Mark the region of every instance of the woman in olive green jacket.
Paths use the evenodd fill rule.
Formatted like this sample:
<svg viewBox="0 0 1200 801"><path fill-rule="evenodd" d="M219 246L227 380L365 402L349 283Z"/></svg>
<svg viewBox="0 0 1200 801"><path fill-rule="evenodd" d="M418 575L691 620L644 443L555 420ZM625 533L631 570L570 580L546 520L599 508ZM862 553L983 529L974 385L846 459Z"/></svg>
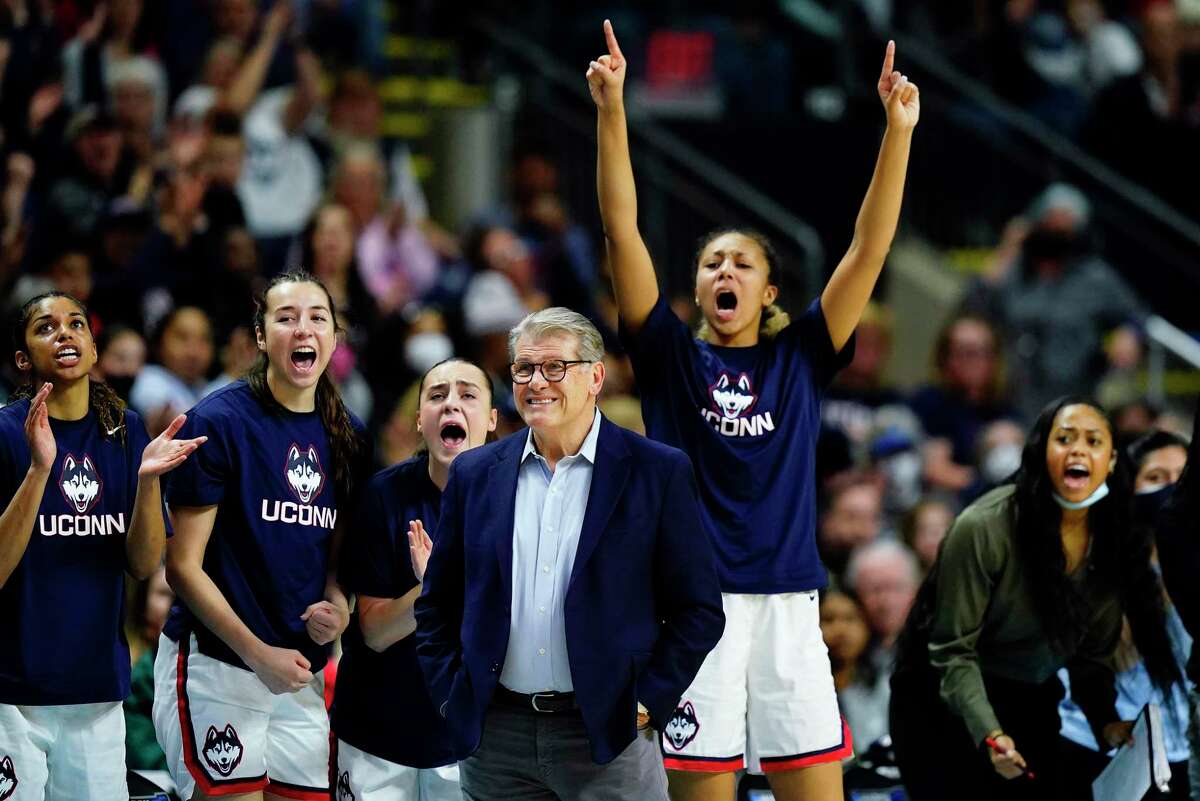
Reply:
<svg viewBox="0 0 1200 801"><path fill-rule="evenodd" d="M1054 673L1065 664L1070 672L1073 695L1093 726L1098 741L1114 747L1129 740L1132 722L1119 720L1115 708L1115 680L1110 659L1126 614L1154 682L1163 688L1181 680L1166 634L1161 585L1150 564L1150 539L1131 525L1131 480L1113 445L1113 426L1100 406L1084 398L1061 398L1044 408L1028 437L1019 471L1005 484L981 497L958 516L918 597L899 646L890 713L891 731L902 776L912 801L940 801L969 792L971 798L1055 798L1059 702L1063 691Z"/></svg>

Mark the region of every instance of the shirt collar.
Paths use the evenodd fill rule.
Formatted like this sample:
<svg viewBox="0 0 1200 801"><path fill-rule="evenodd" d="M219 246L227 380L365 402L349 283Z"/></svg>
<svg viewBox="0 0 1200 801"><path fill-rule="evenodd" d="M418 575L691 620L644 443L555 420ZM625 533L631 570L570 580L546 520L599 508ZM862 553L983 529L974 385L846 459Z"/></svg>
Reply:
<svg viewBox="0 0 1200 801"><path fill-rule="evenodd" d="M570 458L581 455L594 465L601 420L601 415L598 407L594 412L593 423L578 453L566 458ZM532 429L530 428L527 434L527 441L520 460L522 465L531 454L539 459L543 458L536 448Z"/></svg>

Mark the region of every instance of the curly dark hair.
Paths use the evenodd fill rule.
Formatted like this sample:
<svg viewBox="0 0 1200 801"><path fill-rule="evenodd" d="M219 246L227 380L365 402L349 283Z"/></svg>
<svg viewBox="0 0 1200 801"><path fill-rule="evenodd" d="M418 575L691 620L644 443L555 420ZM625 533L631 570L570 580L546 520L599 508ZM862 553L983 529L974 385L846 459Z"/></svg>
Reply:
<svg viewBox="0 0 1200 801"><path fill-rule="evenodd" d="M119 395L104 382L89 378L89 408L94 411L100 426L102 438L116 437L123 447L126 442L126 429L124 425L124 413L126 405ZM20 308L13 321L11 334L14 352L18 351L27 352L29 348L26 336L26 329L37 307L42 301L53 298L63 298L74 304L83 316L90 336L91 330L86 305L68 293L56 290L40 294L26 301ZM40 382L31 369L27 381L16 388L10 397L10 402L35 397Z"/></svg>
<svg viewBox="0 0 1200 801"><path fill-rule="evenodd" d="M1100 403L1083 396L1065 396L1045 405L1030 431L1023 453L1020 470L1015 474L1014 535L1018 556L1029 576L1035 604L1048 638L1057 649L1070 652L1084 635L1089 613L1087 601L1068 578L1060 531L1062 511L1055 500L1052 482L1046 464L1047 447L1056 417L1064 407L1083 404L1096 410L1107 424L1111 436L1116 427ZM1151 561L1152 539L1145 527L1133 525L1132 476L1127 460L1118 458L1107 480L1109 494L1088 510L1088 525L1091 533L1090 560L1096 583L1116 588L1138 649L1154 684L1165 692L1183 680L1167 634L1164 590Z"/></svg>
<svg viewBox="0 0 1200 801"><path fill-rule="evenodd" d="M328 437L333 464L334 475L339 501L349 500L354 489L354 468L364 456L365 443L356 431L338 390L326 370L320 376L316 387L315 406ZM269 293L273 288L286 283L310 283L320 288L326 296L335 332L341 332L335 305L326 287L318 278L304 271L290 271L277 276L268 283L261 295L255 298L254 328L256 333L265 331L265 315ZM282 413L284 409L271 392L267 382L268 356L262 352L245 377L252 394L265 409L273 413Z"/></svg>

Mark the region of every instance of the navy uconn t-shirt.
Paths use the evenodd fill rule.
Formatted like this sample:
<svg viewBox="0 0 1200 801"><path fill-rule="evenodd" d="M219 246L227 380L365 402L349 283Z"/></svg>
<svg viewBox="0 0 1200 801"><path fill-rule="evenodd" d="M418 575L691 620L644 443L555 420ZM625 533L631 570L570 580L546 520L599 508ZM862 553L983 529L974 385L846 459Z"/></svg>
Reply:
<svg viewBox="0 0 1200 801"><path fill-rule="evenodd" d="M401 765L418 768L432 768L454 763L454 752L445 721L433 707L419 666L414 635L406 636L379 654L365 644L356 612L342 638L343 652L331 715L332 728L338 738L363 751ZM409 520L420 519L431 536L437 527L442 493L428 476L428 456L420 455L380 471L365 488L339 566L339 580L348 591L380 598L400 598L419 584L412 570L407 536Z"/></svg>
<svg viewBox="0 0 1200 801"><path fill-rule="evenodd" d="M25 554L0 592L0 617L9 631L7 644L0 649L0 704L55 705L122 701L130 689L130 654L123 634L125 546L134 506L141 455L149 440L139 415L126 409L124 446L118 436L103 437L94 412L77 421L49 420L57 450ZM25 398L0 410L0 504L6 508L25 476L32 460L23 429L30 402Z"/></svg>
<svg viewBox="0 0 1200 801"><path fill-rule="evenodd" d="M648 437L684 450L691 458L698 479L703 518L715 548L723 592L769 594L810 590L825 586L827 579L816 548L815 444L819 433L821 396L835 374L853 358L854 338L835 353L818 299L775 338L751 347L718 347L696 339L661 296L637 336L621 331L635 368Z"/></svg>
<svg viewBox="0 0 1200 801"><path fill-rule="evenodd" d="M323 599L330 546L339 514L329 440L318 412L296 413L284 409L268 410L254 398L245 380L239 380L205 397L190 412L179 439L206 435L210 439L170 475L165 494L169 507L219 506L202 565L244 624L267 645L299 650L310 662L313 673L324 667L328 649L311 640L300 617L309 605ZM194 632L200 652L233 665L246 667L234 652L176 600L163 631L173 641ZM353 424L360 434L364 426L354 417Z"/></svg>

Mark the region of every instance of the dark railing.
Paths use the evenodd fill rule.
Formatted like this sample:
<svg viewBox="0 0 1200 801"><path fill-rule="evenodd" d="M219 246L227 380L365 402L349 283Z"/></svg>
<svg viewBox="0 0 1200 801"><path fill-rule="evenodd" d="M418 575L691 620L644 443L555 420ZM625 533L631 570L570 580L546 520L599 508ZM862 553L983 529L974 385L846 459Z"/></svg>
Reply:
<svg viewBox="0 0 1200 801"><path fill-rule="evenodd" d="M822 241L811 226L727 168L649 118L630 115L631 147L639 192L640 229L657 264L660 281L668 295L690 297L694 283L693 247L703 234L717 227L747 224L771 236L783 262L782 297L795 306L818 291L826 266ZM526 76L522 89L527 127L536 126L539 140L554 143L569 207L575 211L588 210L590 223L600 230L595 189L595 112L581 69L569 70L553 55L516 28L489 18L475 18L473 25L503 59Z"/></svg>

